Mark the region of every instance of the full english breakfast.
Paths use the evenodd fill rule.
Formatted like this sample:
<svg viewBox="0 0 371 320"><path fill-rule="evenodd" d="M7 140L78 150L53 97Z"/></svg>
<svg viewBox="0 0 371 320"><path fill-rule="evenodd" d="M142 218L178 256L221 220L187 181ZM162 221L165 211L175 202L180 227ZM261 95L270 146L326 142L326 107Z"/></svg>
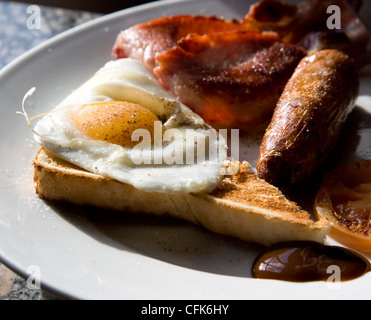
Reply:
<svg viewBox="0 0 371 320"><path fill-rule="evenodd" d="M338 240L352 239L343 243L353 249L371 251L368 228L360 235L359 229L370 223L371 205L369 200L371 177L369 163L351 166L351 174L363 176L348 188L339 186L339 180L343 181L350 167L342 167L330 176L326 176L315 202L316 219L286 195L285 189L294 187L316 173L333 148L346 121L353 109L359 92L359 71L370 62L369 52L370 38L351 36L346 28L353 23L350 7L343 1L306 0L296 6L276 0L264 0L251 6L250 12L241 20L227 20L223 18L185 15L160 18L134 26L119 33L111 51L115 59L108 62L89 79L50 112L29 119L24 107L23 112L41 148L34 159L34 183L37 194L42 198L114 210L176 217L201 226L213 232L269 246L288 242L323 243L328 234ZM228 157L228 139L215 128L238 129L247 136L262 126L267 129L261 142L257 173L246 160ZM327 7L335 2L346 12L343 30L330 30L326 27ZM358 10L360 2L352 1L353 9ZM262 275L263 269L256 269L254 275ZM30 122L40 117L34 127ZM338 236L340 231L350 236Z"/></svg>

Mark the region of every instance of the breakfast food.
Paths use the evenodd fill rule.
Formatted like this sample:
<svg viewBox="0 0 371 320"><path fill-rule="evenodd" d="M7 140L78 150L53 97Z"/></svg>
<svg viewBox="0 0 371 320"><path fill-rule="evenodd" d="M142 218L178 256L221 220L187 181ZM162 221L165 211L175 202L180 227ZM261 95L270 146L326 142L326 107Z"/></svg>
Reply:
<svg viewBox="0 0 371 320"><path fill-rule="evenodd" d="M285 43L293 44L301 47L310 53L325 49L337 49L349 55L354 61L358 70L371 62L371 57L369 50L371 42L368 30L362 23L355 13L362 7L362 0L310 0L302 1L295 5L276 0L264 0L251 6L250 10L242 22L246 25L259 30L275 32L280 36ZM335 7L341 12L334 21L333 11ZM336 21L336 26L332 25Z"/></svg>
<svg viewBox="0 0 371 320"><path fill-rule="evenodd" d="M113 56L118 59L129 57L142 62L148 69L153 70L157 65L156 55L165 53L176 46L178 41L190 34L197 34L201 35L211 33L219 33L236 31L244 28L239 21L235 20L231 21L225 19L214 17L195 16L185 15L177 15L179 16L164 17L152 20L146 23L143 23L121 31L117 37L113 50Z"/></svg>
<svg viewBox="0 0 371 320"><path fill-rule="evenodd" d="M109 62L84 84L64 100L58 107L38 120L33 130L37 142L61 158L86 170L130 184L141 190L170 193L207 192L213 190L219 182L227 152L223 136L212 138L209 133L215 133L200 117L193 113L184 105L172 98L165 90L161 88L141 63L131 59L122 59ZM201 150L205 152L204 157L199 157ZM202 150L202 144L209 147ZM193 135L186 134L191 130Z"/></svg>
<svg viewBox="0 0 371 320"><path fill-rule="evenodd" d="M243 129L260 125L270 119L279 96L298 63L305 54L304 50L281 42L277 33L250 29L236 21L228 21L223 19L185 16L175 16L167 18L162 18L124 30L118 36L113 52L117 58L133 58L142 62L154 73L165 88L209 123Z"/></svg>
<svg viewBox="0 0 371 320"><path fill-rule="evenodd" d="M172 98L154 81L153 77L140 62L130 59L121 59L109 62L90 79L70 95L57 108L39 118L33 129L35 139L42 147L34 161L35 172L34 181L37 194L43 198L124 211L173 216L202 226L218 233L268 245L276 242L296 239L322 242L329 228L328 224L311 220L310 215L294 203L286 199L280 191L259 178L248 169L248 164L227 160L225 142L222 136L216 141L209 139L206 144L211 148L214 142L216 152L207 153L203 161L196 160L192 163L169 163L165 161L152 162L156 160L164 160L164 155L180 146L182 151L196 155L202 139L194 141L176 137L167 143L165 137L167 130L177 130L181 133L194 128L201 139L210 128L200 117ZM163 129L159 131L160 138L165 144L155 148L155 141L149 140L148 148L138 150L132 145L131 136L138 127L150 133L155 130L154 124L161 122ZM139 155L149 155L149 162L137 162ZM181 160L189 157L182 153Z"/></svg>
<svg viewBox="0 0 371 320"><path fill-rule="evenodd" d="M330 234L332 238L345 245L351 248L367 252L371 252L371 231L370 227L371 215L371 160L363 160L343 165L326 174L316 197L314 206L315 212L318 218L324 218L333 224Z"/></svg>
<svg viewBox="0 0 371 320"><path fill-rule="evenodd" d="M253 265L252 271L254 278L267 279L271 279L296 282L329 281L329 271L333 271L335 266L341 270L341 277L337 281L347 281L359 278L371 271L371 264L367 259L347 249L334 246L326 246L322 244L310 242L291 242L287 243L280 243L269 248L258 257L256 259Z"/></svg>
<svg viewBox="0 0 371 320"><path fill-rule="evenodd" d="M252 22L253 10L246 19L229 21L216 18L181 16L162 18L124 30L117 38L113 52L117 60L109 62L84 84L70 95L56 108L42 117L32 129L36 140L42 146L34 161L34 183L37 194L42 198L123 211L172 216L200 225L214 232L267 245L294 240L323 242L331 226L326 220L313 221L309 213L290 200L274 185L267 174L260 178L250 170L248 163L227 157L227 140L209 124L235 128L250 129L269 120L285 87L287 91L280 100L287 105L295 101L297 110L295 121L284 120L298 130L296 136L319 148L309 154L315 158L306 159L308 150L295 150L309 165L285 176L291 182L317 165L319 155L326 154L352 107L358 86L356 72L348 56L336 50L320 51L302 61L307 52L304 47L290 41L280 30L264 30L260 21ZM317 94L311 98L297 98L307 92L308 88ZM281 132L274 117L272 124L274 135ZM284 114L279 105L275 113ZM324 141L317 145L316 135ZM275 1L262 1L266 4L279 3ZM318 108L324 103L331 108ZM262 150L268 145L266 138ZM343 100L338 104L338 95Z"/></svg>
<svg viewBox="0 0 371 320"><path fill-rule="evenodd" d="M358 95L359 85L358 74L350 58L339 50L322 50L303 59L288 83L277 105L271 122L264 136L260 150L260 156L257 168L259 177L277 186L288 187L304 180L314 173L326 158L336 142L348 116L355 106L355 101Z"/></svg>
<svg viewBox="0 0 371 320"><path fill-rule="evenodd" d="M85 171L57 157L45 149L41 149L34 160L35 173L34 177L35 187L38 195L45 199L63 201L80 205L85 205L120 211L163 216L169 216L187 221L205 228L219 234L230 236L268 246L278 242L297 240L309 240L322 243L330 228L329 223L322 221L314 222L306 211L302 210L298 205L286 199L279 190L259 178L250 171L246 163L242 163L237 174L223 178L213 192L207 193L194 193L172 194L142 191L132 186L104 176Z"/></svg>
<svg viewBox="0 0 371 320"><path fill-rule="evenodd" d="M163 54L157 56L158 66L153 70L161 84L209 123L244 129L252 128L265 123L271 118L276 104L287 82L299 62L305 55L305 51L295 46L284 44L275 33L256 31L235 31L228 34L216 33L202 36L195 34L189 35L178 42L177 46Z"/></svg>
<svg viewBox="0 0 371 320"><path fill-rule="evenodd" d="M248 129L264 124L270 120L281 93L300 60L308 53L312 53L325 49L337 49L348 54L359 69L371 61L369 50L371 43L369 34L345 1L336 1L342 13L341 30L329 28L327 24L329 17L327 10L334 2L329 0L310 0L294 5L275 0L264 0L253 5L247 15L242 20L228 20L214 17L188 16L183 15L156 19L146 23L142 23L120 32L113 49L114 56L119 59L129 57L142 62L157 76L162 85L176 97L214 126L226 126L242 129Z"/></svg>

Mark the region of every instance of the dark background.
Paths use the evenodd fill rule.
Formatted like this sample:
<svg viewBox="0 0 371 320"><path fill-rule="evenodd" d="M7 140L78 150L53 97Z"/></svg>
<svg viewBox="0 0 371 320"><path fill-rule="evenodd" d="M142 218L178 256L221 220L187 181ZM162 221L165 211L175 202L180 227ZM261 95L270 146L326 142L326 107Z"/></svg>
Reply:
<svg viewBox="0 0 371 320"><path fill-rule="evenodd" d="M81 10L94 12L101 13L109 13L117 11L123 9L154 1L155 0L128 0L104 1L99 1L65 0L24 0L22 1L16 0L16 2L20 2L34 4L39 5L54 6L64 8Z"/></svg>

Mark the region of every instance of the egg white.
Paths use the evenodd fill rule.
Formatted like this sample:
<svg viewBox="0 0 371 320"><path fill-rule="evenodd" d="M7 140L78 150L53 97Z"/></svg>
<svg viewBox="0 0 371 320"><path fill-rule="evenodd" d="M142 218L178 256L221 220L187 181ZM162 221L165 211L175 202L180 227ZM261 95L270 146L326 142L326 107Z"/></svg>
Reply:
<svg viewBox="0 0 371 320"><path fill-rule="evenodd" d="M72 93L52 112L42 117L34 127L35 139L39 144L63 159L88 171L112 178L131 185L138 189L149 192L172 193L189 193L208 192L214 189L220 180L223 170L223 164L227 158L227 149L225 140L221 135L216 139L207 139L211 128L198 116L164 90L140 62L130 59L122 59L114 61L110 61L96 73L93 77ZM166 141L150 149L128 148L87 137L76 128L69 116L71 109L82 105L103 101L126 101L142 105L150 110L160 119L165 130L177 129L181 136L174 135L172 140ZM208 141L210 149L218 152L208 152L203 160L197 157L197 137L201 141ZM178 154L182 152L183 163L177 163L174 157L174 163L167 163L166 159L172 159L171 155ZM190 129L194 130L196 139L187 139L186 131ZM142 161L149 158L150 162Z"/></svg>

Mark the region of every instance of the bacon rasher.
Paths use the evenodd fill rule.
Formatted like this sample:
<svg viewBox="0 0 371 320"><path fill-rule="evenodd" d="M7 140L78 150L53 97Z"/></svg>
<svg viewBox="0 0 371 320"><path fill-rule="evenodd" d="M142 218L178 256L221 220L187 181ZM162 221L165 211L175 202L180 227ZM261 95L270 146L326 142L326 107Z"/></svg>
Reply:
<svg viewBox="0 0 371 320"><path fill-rule="evenodd" d="M129 28L118 35L113 51L115 58L133 58L143 62L156 75L163 86L207 121L218 125L239 128L249 128L269 121L285 85L303 56L307 53L327 48L339 49L353 58L359 68L370 62L371 41L368 32L363 30L362 25L345 0L307 0L297 5L287 4L277 0L265 0L252 6L248 14L241 20L228 20L215 17L189 16L185 15L161 18ZM342 10L342 30L329 30L326 23L329 16L327 10L329 4L338 4ZM353 7L359 7L361 0L352 0Z"/></svg>

